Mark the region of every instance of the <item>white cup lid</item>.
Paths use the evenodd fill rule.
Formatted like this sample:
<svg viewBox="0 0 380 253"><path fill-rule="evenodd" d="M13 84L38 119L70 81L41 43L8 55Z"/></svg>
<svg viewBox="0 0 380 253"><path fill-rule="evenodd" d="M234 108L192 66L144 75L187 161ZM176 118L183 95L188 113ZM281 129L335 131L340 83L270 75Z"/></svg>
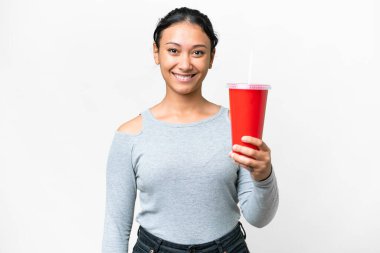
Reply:
<svg viewBox="0 0 380 253"><path fill-rule="evenodd" d="M262 84L258 84L240 83L228 83L227 86L230 89L241 89L258 90L267 90L271 89L271 86L269 85Z"/></svg>

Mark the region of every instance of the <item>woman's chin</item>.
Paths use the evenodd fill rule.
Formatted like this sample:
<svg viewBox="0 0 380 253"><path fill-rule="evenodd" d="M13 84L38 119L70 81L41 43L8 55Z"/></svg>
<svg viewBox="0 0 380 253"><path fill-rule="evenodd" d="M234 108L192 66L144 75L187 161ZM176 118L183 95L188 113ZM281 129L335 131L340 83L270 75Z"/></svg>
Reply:
<svg viewBox="0 0 380 253"><path fill-rule="evenodd" d="M187 85L179 84L181 85L176 84L178 85L171 86L171 90L172 90L176 93L180 95L187 95L193 93L197 91L197 87L193 84L194 85L189 84Z"/></svg>

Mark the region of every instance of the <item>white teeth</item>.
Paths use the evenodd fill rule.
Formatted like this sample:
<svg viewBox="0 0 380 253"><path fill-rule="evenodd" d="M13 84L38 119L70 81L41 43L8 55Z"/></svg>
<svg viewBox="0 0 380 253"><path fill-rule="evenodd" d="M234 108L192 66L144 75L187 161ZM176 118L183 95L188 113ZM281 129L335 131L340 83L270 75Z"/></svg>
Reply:
<svg viewBox="0 0 380 253"><path fill-rule="evenodd" d="M192 75L184 75L174 74L176 78L180 80L181 81L187 81L191 79L192 77Z"/></svg>

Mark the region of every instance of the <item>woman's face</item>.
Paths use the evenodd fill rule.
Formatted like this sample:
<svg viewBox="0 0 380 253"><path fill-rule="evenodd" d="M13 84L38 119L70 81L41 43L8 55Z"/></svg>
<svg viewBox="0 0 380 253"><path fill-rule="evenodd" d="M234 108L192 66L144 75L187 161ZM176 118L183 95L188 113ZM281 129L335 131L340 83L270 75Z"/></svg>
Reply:
<svg viewBox="0 0 380 253"><path fill-rule="evenodd" d="M209 38L200 26L186 22L181 22L171 26L162 31L159 50L154 43L154 57L156 64L160 64L160 69L167 86L176 92L182 94L187 94L201 88L202 82L206 76L209 68L210 68L213 60L215 51L211 54L211 43Z"/></svg>

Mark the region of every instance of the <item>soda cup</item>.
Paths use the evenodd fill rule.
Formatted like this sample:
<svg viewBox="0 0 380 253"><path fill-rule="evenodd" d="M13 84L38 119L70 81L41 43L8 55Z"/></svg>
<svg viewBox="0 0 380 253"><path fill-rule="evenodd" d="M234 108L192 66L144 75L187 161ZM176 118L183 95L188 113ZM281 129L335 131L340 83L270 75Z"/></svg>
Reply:
<svg viewBox="0 0 380 253"><path fill-rule="evenodd" d="M267 98L268 90L271 89L271 85L239 83L233 83L229 84L228 83L229 93L231 126L232 138L232 145L236 144L252 148L258 150L258 148L251 144L242 142L242 136L251 136L262 139L263 130ZM234 152L242 155L239 152Z"/></svg>

